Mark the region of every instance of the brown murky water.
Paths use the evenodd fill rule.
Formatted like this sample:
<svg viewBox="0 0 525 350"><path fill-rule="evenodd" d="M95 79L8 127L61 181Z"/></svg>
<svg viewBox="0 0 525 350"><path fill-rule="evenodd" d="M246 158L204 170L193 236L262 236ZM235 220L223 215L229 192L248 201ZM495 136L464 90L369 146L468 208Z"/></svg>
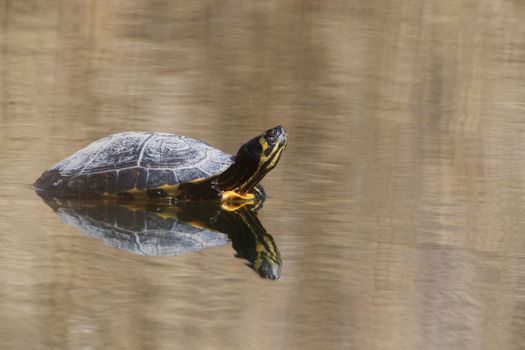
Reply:
<svg viewBox="0 0 525 350"><path fill-rule="evenodd" d="M1 349L521 349L525 348L525 5L519 0L362 2L354 1L177 2L173 1L0 1L0 288ZM263 181L270 196L258 216L280 249L283 265L279 281L263 280L236 258L230 245L172 257L145 257L118 250L65 224L33 193L30 184L48 167L97 138L123 130L154 130L190 135L231 153L245 141L277 123L285 125L291 138L281 164Z"/></svg>

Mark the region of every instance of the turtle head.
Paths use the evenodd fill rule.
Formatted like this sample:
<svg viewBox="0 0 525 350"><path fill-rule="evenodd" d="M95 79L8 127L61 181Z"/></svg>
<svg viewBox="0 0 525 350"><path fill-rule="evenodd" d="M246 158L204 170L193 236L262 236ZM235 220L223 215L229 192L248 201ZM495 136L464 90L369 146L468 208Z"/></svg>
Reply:
<svg viewBox="0 0 525 350"><path fill-rule="evenodd" d="M240 147L235 158L235 164L230 167L221 177L220 182L223 189L233 190L240 193L245 193L251 191L262 179L265 175L277 165L287 144L287 134L284 128L280 125L267 130L262 134L252 139Z"/></svg>
<svg viewBox="0 0 525 350"><path fill-rule="evenodd" d="M278 251L261 251L263 252L258 251L255 260L249 265L262 277L267 279L278 280L281 274L281 269L282 263Z"/></svg>
<svg viewBox="0 0 525 350"><path fill-rule="evenodd" d="M280 125L273 128L269 129L258 138L259 150L259 155L258 159L260 168L267 172L274 168L279 160L286 146L287 142L287 134L284 128Z"/></svg>
<svg viewBox="0 0 525 350"><path fill-rule="evenodd" d="M261 181L264 176L277 165L287 144L287 134L283 126L276 126L276 127L269 129L259 136L252 139L242 146L238 153L238 157L244 159L250 159L251 168L253 169L253 173L250 177L248 181L240 186L242 193L251 190L257 183Z"/></svg>

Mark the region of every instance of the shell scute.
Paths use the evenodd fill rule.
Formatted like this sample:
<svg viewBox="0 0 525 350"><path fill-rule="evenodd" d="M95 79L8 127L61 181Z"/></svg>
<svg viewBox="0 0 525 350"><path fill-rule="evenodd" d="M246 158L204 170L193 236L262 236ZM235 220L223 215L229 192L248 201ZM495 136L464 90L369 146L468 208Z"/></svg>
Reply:
<svg viewBox="0 0 525 350"><path fill-rule="evenodd" d="M124 169L119 171L118 170L117 188L117 192L125 192L130 190L134 188L135 186L136 180L137 178L135 169Z"/></svg>
<svg viewBox="0 0 525 350"><path fill-rule="evenodd" d="M116 193L129 191L135 188L141 191L145 191L165 185L176 185L198 179L208 178L218 175L227 169L234 161L232 156L212 147L206 143L184 136L164 133L126 132L112 135L94 142L57 164L39 178L35 184L37 190L52 193L65 197L97 197L105 193Z"/></svg>
<svg viewBox="0 0 525 350"><path fill-rule="evenodd" d="M87 176L86 182L86 186L85 191L92 193L97 196L101 196L107 191L108 185L108 174L104 173L97 173L95 174L91 174Z"/></svg>
<svg viewBox="0 0 525 350"><path fill-rule="evenodd" d="M155 188L167 184L169 185L178 183L175 173L171 170L150 170L149 175L147 181L147 188Z"/></svg>
<svg viewBox="0 0 525 350"><path fill-rule="evenodd" d="M82 170L83 173L103 172L109 170L122 169L128 167L136 167L140 154L140 150L144 143L150 136L150 134L144 133L125 133L113 135L90 160Z"/></svg>
<svg viewBox="0 0 525 350"><path fill-rule="evenodd" d="M179 169L175 170L178 178L181 183L189 182L189 181L197 179L208 178L210 177L210 174L205 172L200 169L196 168L189 168L185 169Z"/></svg>

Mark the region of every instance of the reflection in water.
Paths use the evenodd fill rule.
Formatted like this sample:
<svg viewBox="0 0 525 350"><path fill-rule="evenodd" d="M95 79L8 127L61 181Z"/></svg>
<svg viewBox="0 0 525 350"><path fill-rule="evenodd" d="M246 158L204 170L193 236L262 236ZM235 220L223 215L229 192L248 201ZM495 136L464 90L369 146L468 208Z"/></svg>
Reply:
<svg viewBox="0 0 525 350"><path fill-rule="evenodd" d="M254 349L464 350L523 349L525 342L525 109L525 2L521 0L461 1L372 1L350 0L316 1L191 1L97 0L75 1L0 1L0 220L0 349ZM111 248L65 224L32 192L30 184L48 167L94 140L113 133L129 131L157 131L188 135L233 155L241 143L271 126L283 123L291 136L284 160L263 181L269 196L258 216L270 233L279 232L276 238L286 267L278 283L269 283L242 265L228 245L173 257L146 257Z"/></svg>
<svg viewBox="0 0 525 350"><path fill-rule="evenodd" d="M248 260L250 266L263 278L279 279L281 271L281 257L272 237L268 234L254 212L247 205L234 211L226 211L218 204L210 202L186 202L173 205L145 202L78 201L60 201L56 199L42 197L47 204L60 216L65 223L79 228L90 235L101 239L111 246L137 254L152 256L171 256L215 246L226 245L230 239L238 257Z"/></svg>

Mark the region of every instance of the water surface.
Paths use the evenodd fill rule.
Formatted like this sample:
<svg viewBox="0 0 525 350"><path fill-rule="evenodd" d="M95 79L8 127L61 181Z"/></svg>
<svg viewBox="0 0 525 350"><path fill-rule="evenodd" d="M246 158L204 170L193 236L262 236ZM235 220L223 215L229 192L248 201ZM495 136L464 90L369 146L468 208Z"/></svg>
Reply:
<svg viewBox="0 0 525 350"><path fill-rule="evenodd" d="M2 349L415 349L522 349L525 342L525 118L525 6L519 1L403 1L377 2L347 1L186 2L129 0L68 2L0 0L0 240L0 339ZM114 248L62 222L29 186L47 168L91 142L114 132L143 130L179 133L200 139L230 153L263 130L282 123L289 133L288 147L279 165L263 181L269 196L258 217L279 248L283 264L279 281L263 280L227 245L172 257L142 256Z"/></svg>

